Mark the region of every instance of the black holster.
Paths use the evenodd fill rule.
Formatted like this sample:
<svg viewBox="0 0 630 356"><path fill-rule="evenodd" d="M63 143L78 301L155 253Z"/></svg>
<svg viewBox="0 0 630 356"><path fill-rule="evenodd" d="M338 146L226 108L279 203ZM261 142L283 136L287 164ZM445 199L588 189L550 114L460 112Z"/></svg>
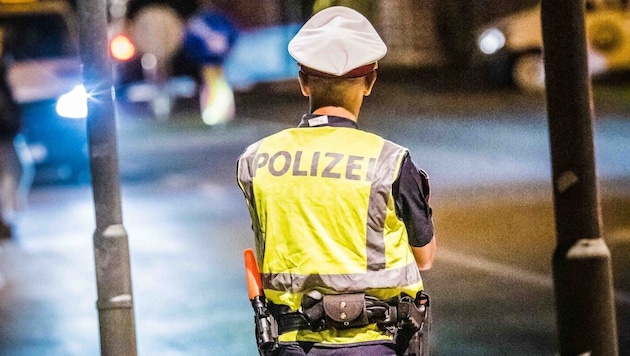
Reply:
<svg viewBox="0 0 630 356"><path fill-rule="evenodd" d="M257 296L251 300L255 313L254 317L255 325L255 336L260 356L269 356L273 354L273 352L277 345L277 328L276 323L273 317L269 312L264 297Z"/></svg>
<svg viewBox="0 0 630 356"><path fill-rule="evenodd" d="M399 318L400 320L396 334L396 347L397 355L404 356L424 356L429 355L429 341L431 325L431 320L429 296L423 292L420 292L415 300L407 296L403 297L398 307Z"/></svg>

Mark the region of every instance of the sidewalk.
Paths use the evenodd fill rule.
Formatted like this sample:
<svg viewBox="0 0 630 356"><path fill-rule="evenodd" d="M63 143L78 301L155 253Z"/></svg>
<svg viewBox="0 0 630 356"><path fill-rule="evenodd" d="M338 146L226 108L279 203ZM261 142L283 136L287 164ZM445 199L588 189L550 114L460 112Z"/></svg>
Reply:
<svg viewBox="0 0 630 356"><path fill-rule="evenodd" d="M232 201L238 197L219 186L188 181L125 186L123 196L124 224L129 235L138 349L139 355L254 355L256 350L252 340L251 306L247 300L240 260L233 261L249 243L247 228ZM55 187L33 191L31 203L22 220L17 239L2 244L0 268L7 281L0 293L0 355L15 356L87 356L100 354L92 236L94 221L90 186L80 187ZM215 198L228 197L231 206Z"/></svg>

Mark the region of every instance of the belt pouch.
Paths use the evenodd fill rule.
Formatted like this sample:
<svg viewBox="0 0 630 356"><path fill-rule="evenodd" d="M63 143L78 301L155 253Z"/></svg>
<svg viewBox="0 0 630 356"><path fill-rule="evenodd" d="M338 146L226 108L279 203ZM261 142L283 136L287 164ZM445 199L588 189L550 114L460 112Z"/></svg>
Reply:
<svg viewBox="0 0 630 356"><path fill-rule="evenodd" d="M339 330L359 327L364 326L369 324L366 309L364 293L356 293L352 294L324 295L323 300L323 304L326 322L326 326Z"/></svg>

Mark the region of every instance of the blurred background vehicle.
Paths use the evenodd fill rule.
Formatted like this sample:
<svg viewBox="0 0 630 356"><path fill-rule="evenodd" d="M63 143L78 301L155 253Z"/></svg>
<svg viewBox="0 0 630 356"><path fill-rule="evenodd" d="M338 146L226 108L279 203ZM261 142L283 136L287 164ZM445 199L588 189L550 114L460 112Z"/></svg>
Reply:
<svg viewBox="0 0 630 356"><path fill-rule="evenodd" d="M78 55L78 30L77 15L71 2L59 0L22 1L18 0L2 0L0 4L0 27L4 36L4 48L3 55L8 67L8 80L16 100L22 108L23 120L23 132L35 165L35 183L51 180L81 180L89 177L89 167L86 134L87 97L83 86L80 62Z"/></svg>
<svg viewBox="0 0 630 356"><path fill-rule="evenodd" d="M482 26L477 33L477 47L490 80L500 84L512 84L523 91L542 91L544 87L544 68L542 50L542 33L540 4L495 20ZM625 2L615 1L602 1L588 0L586 4L586 28L589 70L594 78L611 73L630 71L630 10Z"/></svg>

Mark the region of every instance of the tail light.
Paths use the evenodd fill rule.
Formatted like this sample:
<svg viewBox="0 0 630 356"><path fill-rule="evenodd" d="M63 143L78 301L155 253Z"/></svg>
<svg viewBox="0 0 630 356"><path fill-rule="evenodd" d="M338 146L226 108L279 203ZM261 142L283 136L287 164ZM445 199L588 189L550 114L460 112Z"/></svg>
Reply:
<svg viewBox="0 0 630 356"><path fill-rule="evenodd" d="M135 46L129 38L123 34L119 34L114 37L110 42L110 52L113 58L120 61L125 61L131 59L135 55L136 51Z"/></svg>

